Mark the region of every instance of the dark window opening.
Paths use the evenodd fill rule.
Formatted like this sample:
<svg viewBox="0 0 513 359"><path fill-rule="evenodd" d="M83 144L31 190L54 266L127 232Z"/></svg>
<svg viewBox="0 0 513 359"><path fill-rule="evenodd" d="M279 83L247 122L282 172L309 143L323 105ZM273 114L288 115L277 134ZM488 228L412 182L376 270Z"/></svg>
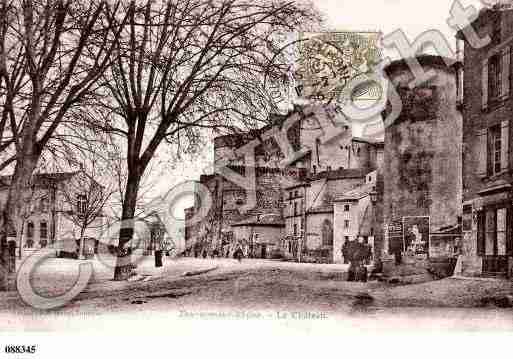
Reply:
<svg viewBox="0 0 513 359"><path fill-rule="evenodd" d="M493 55L489 60L489 65L488 72L489 79L488 83L489 89L488 89L490 100L498 99L500 95L501 91L502 82L501 69L501 56L497 55Z"/></svg>

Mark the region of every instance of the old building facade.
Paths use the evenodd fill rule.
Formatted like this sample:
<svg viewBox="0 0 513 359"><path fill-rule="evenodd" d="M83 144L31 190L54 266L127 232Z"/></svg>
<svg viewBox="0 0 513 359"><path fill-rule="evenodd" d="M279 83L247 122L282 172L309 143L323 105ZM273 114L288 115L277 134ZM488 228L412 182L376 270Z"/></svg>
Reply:
<svg viewBox="0 0 513 359"><path fill-rule="evenodd" d="M463 230L464 241L462 246L463 258L461 269L462 273L468 275L512 275L513 259L513 242L512 171L513 161L511 139L511 120L513 113L513 99L511 95L511 86L513 37L513 10L510 5L482 10L477 18L471 25L481 38L488 36L492 41L485 47L475 48L464 38L463 33L458 33L457 40L463 43L464 55L464 66L461 72L463 91L462 113L464 117L463 140Z"/></svg>
<svg viewBox="0 0 513 359"><path fill-rule="evenodd" d="M78 183L82 183L85 175L83 171L60 173L43 173L34 175L32 199L22 224L21 236L16 237L16 226L12 224L9 239L15 241L19 254L26 255L42 248L47 248L65 252L76 253L81 233L80 223L77 219L81 212L87 211L88 193L80 191ZM94 251L95 240L99 238L104 225L104 216L100 214L86 227L83 236L86 240L85 246ZM7 200L10 180L10 176L1 176L0 181L0 204ZM98 191L103 187L98 186Z"/></svg>
<svg viewBox="0 0 513 359"><path fill-rule="evenodd" d="M365 183L368 174L381 168L384 150L382 142L352 137L351 128L343 121L333 121L340 132L335 140L320 143L325 131L323 124L325 120L317 117L325 115L331 120L340 114L327 108L314 116L302 116L306 111L298 108L287 116L275 118L274 126L267 126L255 133L222 136L215 139L214 157L216 162L225 161L230 169L243 174L247 168L244 157L237 154L237 149L258 137L262 141L254 148L257 203L255 207L244 213L239 209L247 203L247 191L218 173L201 177L198 185L205 185L213 197L213 205L205 219L194 224L191 220L200 209L192 207L186 210L186 226L185 230L186 246L190 254L198 255L205 250L229 255L237 246L241 246L248 256L259 257L281 257L303 261L324 262L340 261L340 248L335 248L334 201L337 197ZM299 114L300 119L287 129L287 140L298 154L284 166L282 162L285 157L281 148L275 137L265 135L280 128L287 120Z"/></svg>

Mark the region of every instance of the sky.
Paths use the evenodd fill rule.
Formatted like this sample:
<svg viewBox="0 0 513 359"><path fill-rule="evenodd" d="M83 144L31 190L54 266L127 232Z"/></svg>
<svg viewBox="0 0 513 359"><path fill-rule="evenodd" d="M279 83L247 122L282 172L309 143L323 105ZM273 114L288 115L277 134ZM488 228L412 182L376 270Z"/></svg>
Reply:
<svg viewBox="0 0 513 359"><path fill-rule="evenodd" d="M325 16L328 29L336 31L381 31L385 36L398 29L402 29L411 42L425 31L435 29L444 34L454 49L455 42L454 37L455 31L449 27L446 21L450 16L450 10L454 0L316 0L312 1ZM213 147L207 146L202 156L196 161L188 161L177 165L175 169L171 171L169 176L165 176L156 186L155 190L162 193L166 192L181 181L192 180L198 180L202 170L212 158ZM461 4L466 7L472 5L478 9L482 7L479 0L460 0ZM177 207L188 207L193 203L191 198L184 198ZM398 58L399 54L394 51L388 51L384 53L394 59Z"/></svg>

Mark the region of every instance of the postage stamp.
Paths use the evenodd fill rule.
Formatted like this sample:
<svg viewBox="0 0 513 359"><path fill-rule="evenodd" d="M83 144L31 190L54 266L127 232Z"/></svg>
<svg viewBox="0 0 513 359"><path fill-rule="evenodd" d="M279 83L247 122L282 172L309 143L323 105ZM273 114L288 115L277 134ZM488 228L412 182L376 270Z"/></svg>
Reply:
<svg viewBox="0 0 513 359"><path fill-rule="evenodd" d="M270 74L266 74L265 85L271 95L272 105L281 112L287 111L291 103L305 101L316 102L324 104L343 104L353 100L355 104L359 103L364 107L366 102L371 103L383 98L384 93L382 84L369 80L347 92L347 86L349 82L373 72L376 66L380 63L382 55L379 45L381 32L333 31L312 33L304 32L300 33L282 47L280 53L274 57L273 61L279 58L289 61L286 78L280 83L270 80Z"/></svg>

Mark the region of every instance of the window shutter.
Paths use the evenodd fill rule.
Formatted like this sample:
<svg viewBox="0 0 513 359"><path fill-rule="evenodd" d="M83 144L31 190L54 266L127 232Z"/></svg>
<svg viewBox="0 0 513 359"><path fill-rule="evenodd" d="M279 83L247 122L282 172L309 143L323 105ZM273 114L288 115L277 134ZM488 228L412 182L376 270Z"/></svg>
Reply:
<svg viewBox="0 0 513 359"><path fill-rule="evenodd" d="M509 168L509 120L504 120L506 121L502 121L501 128L501 169L502 171L510 169Z"/></svg>
<svg viewBox="0 0 513 359"><path fill-rule="evenodd" d="M506 234L506 255L511 256L513 255L513 238L512 236L513 232L511 227L513 223L512 218L512 216L513 212L512 207L508 207L507 210Z"/></svg>
<svg viewBox="0 0 513 359"><path fill-rule="evenodd" d="M505 99L509 98L510 92L510 65L511 61L510 52L511 48L509 46L502 50L502 64L501 62L502 67L501 71L502 79L501 78L502 86L501 94L504 99Z"/></svg>
<svg viewBox="0 0 513 359"><path fill-rule="evenodd" d="M483 109L487 109L488 105L488 59L483 60L482 69L482 107Z"/></svg>
<svg viewBox="0 0 513 359"><path fill-rule="evenodd" d="M476 152L475 151L476 167L476 175L481 178L486 177L488 172L487 165L488 150L487 146L488 142L487 135L488 132L486 128L485 129L481 129L477 131L476 135L477 145L475 148Z"/></svg>

